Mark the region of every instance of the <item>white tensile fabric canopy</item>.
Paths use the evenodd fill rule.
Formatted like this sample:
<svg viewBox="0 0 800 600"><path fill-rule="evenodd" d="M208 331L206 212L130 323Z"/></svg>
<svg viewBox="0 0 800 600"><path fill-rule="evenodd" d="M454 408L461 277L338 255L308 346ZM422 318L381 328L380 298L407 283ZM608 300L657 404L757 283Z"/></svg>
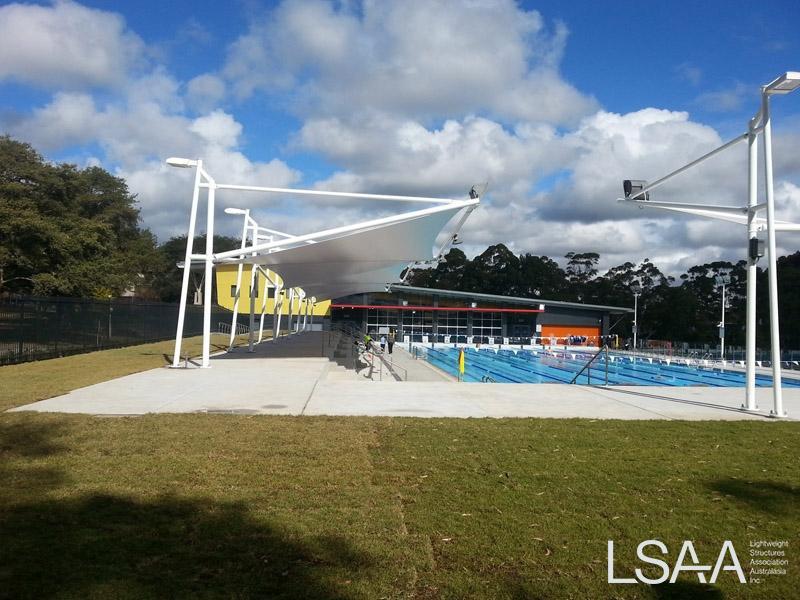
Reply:
<svg viewBox="0 0 800 600"><path fill-rule="evenodd" d="M356 293L379 291L398 280L403 269L420 262L430 262L442 257L456 238L467 217L480 203L480 192L473 186L467 198L460 200L440 198L278 188L218 183L203 167L202 160L172 157L166 161L169 166L195 169L195 180L189 222L173 366L179 367L191 265L204 263L203 367L210 367L212 283L214 266L222 264L253 264L278 274L281 282L273 282L276 288L274 340L278 335L282 310L277 308L287 296L289 300L288 321L291 325L294 299L304 300L306 316L316 300L331 299ZM215 254L213 246L216 191L222 189L251 192L350 198L429 204L427 208L303 235L290 235L259 226L246 209L229 207L224 212L244 216L241 248ZM201 189L207 190L206 252L197 255L193 249ZM232 344L235 337L243 272L241 266L237 275L236 294L230 334ZM254 303L250 302L250 351L253 347ZM263 310L266 294L261 312L259 340L263 331ZM436 248L437 237L444 233L444 241ZM281 287L281 299L276 298Z"/></svg>
<svg viewBox="0 0 800 600"><path fill-rule="evenodd" d="M412 263L434 259L434 243L445 226L458 212L469 210L460 205L443 207L433 214L422 214L385 224L367 227L309 243L305 242L287 247L268 248L250 256L220 259L221 263L257 264L277 273L288 286L302 288L307 297L334 298L355 293L382 291L388 283L396 282L402 270Z"/></svg>

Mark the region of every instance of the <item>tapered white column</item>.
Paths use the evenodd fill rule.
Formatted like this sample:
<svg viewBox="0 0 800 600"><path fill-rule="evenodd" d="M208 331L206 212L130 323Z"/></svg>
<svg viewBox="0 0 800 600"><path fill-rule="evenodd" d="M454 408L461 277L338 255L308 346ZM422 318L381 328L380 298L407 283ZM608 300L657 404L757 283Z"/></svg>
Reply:
<svg viewBox="0 0 800 600"><path fill-rule="evenodd" d="M204 306L202 362L202 368L210 368L211 323L212 294L213 276L213 248L214 226L215 192L215 188L213 182L209 182L208 192L207 223L205 259L205 273Z"/></svg>
<svg viewBox="0 0 800 600"><path fill-rule="evenodd" d="M190 278L191 266L191 258L195 233L197 212L198 207L202 161L198 159L195 174L195 178L187 237L187 242L184 261L184 269L182 279L182 283L177 328L172 367L179 367L185 318L186 306L188 299L188 290Z"/></svg>
<svg viewBox="0 0 800 600"><path fill-rule="evenodd" d="M277 284L275 294L274 308L273 329L273 341L277 340L280 334L283 304L283 295L282 284Z"/></svg>
<svg viewBox="0 0 800 600"><path fill-rule="evenodd" d="M229 348L233 348L235 340L237 326L237 322L241 292L242 279L243 275L243 263L239 263L237 270L236 294L234 303L229 344ZM240 249L244 250L247 241L248 221L247 211L246 210L244 220ZM244 253L239 257L244 259Z"/></svg>
<svg viewBox="0 0 800 600"><path fill-rule="evenodd" d="M757 239L757 233L756 218L758 166L757 162L758 154L757 135L754 130L758 123L756 117L749 123L748 146L748 187L747 246L748 250L747 263L746 322L746 397L743 409L753 411L758 410L755 385L756 324L756 311L757 257L750 257L750 240Z"/></svg>
<svg viewBox="0 0 800 600"><path fill-rule="evenodd" d="M257 294L258 279L257 268L255 264L251 264L250 291L250 305L249 322L248 345L248 352L254 352L255 320L255 298Z"/></svg>
<svg viewBox="0 0 800 600"><path fill-rule="evenodd" d="M267 301L269 293L270 285L271 284L269 271L267 270L264 278L264 282L262 300L260 314L259 333L257 343L261 343L263 339L263 334Z"/></svg>
<svg viewBox="0 0 800 600"><path fill-rule="evenodd" d="M292 335L292 313L294 310L294 288L289 288L289 314L286 318L286 335Z"/></svg>
<svg viewBox="0 0 800 600"><path fill-rule="evenodd" d="M783 410L782 397L779 327L777 274L777 261L773 174L769 96L765 91L762 95L762 102L765 173L765 187L766 193L769 265L768 270L771 346L773 382L773 397L774 405L770 415L776 417L785 417L787 413Z"/></svg>

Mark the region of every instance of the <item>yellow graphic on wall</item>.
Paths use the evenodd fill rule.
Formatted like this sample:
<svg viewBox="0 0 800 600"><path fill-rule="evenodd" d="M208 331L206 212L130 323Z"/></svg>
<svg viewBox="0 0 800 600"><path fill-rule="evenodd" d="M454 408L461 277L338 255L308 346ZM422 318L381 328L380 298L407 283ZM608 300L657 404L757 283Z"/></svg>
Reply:
<svg viewBox="0 0 800 600"><path fill-rule="evenodd" d="M229 310L234 310L238 269L238 265L218 265L216 269L217 301L220 306ZM273 314L275 299L275 287L267 281L263 274L257 271L254 288L255 292L255 314L261 314L264 300L265 282L267 294L266 305L263 310L267 314ZM239 307L239 314L248 314L250 309L250 286L252 266L244 264L242 274ZM307 314L317 316L329 316L331 300L318 299L312 309ZM304 315L311 304L310 299L302 300L295 294L291 313ZM281 294L279 301L280 312L285 315L289 314L289 292L281 286ZM269 276L282 286L284 281L275 273L269 270Z"/></svg>

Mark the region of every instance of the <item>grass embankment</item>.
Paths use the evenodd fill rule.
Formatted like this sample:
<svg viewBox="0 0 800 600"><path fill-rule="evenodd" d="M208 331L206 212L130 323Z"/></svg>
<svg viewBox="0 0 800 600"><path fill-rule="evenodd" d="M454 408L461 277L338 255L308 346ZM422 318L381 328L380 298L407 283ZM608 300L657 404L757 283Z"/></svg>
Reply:
<svg viewBox="0 0 800 600"><path fill-rule="evenodd" d="M174 340L165 341L94 352L47 360L0 367L0 411L67 393L72 390L126 375L171 364L174 348ZM183 340L181 356L200 356L202 350L202 337L194 337ZM227 336L212 335L211 353L226 349L228 340ZM235 343L236 347L246 342L246 336L240 336Z"/></svg>
<svg viewBox="0 0 800 600"><path fill-rule="evenodd" d="M455 598L661 598L665 597L786 598L795 596L799 579L800 441L797 423L537 420L449 420L198 415L156 415L132 418L0 413L0 597L52 597ZM631 576L636 544L651 537L668 543L672 564L684 539L693 539L702 563L713 563L723 540L732 539L747 570L749 540L789 540L789 575L742 587L729 572L721 574L718 586L705 586L686 574L675 586L609 586L606 582L606 540L617 542L617 575ZM14 370L34 369L27 374L79 382L117 372L118 350L58 360L73 361L69 370L50 372L55 361L0 368L0 388L9 406L37 399L44 394L10 387L18 377ZM127 373L144 367L146 354L130 362ZM152 349L153 362L163 363L159 350Z"/></svg>

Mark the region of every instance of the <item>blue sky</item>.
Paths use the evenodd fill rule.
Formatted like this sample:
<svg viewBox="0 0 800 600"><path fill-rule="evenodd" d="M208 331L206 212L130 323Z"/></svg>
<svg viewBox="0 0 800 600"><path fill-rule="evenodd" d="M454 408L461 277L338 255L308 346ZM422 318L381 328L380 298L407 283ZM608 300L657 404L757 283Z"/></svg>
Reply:
<svg viewBox="0 0 800 600"><path fill-rule="evenodd" d="M103 165L125 178L141 200L143 222L163 239L182 230L186 216L179 200L187 181L158 162L169 154L203 155L211 169L242 181L368 191L459 195L475 180L490 180L492 193L466 229L467 249L475 252L501 240L517 250L560 256L570 250L602 252L605 266L650 257L672 272L702 259L739 258L741 233L614 205L622 177L654 178L741 132L759 104L758 87L785 70L800 70L800 36L793 28L800 15L796 2L556 2L469 1L337 2L143 2L0 3L0 129L37 147L48 159ZM784 218L800 217L800 153L793 151L800 136L800 94L774 101L778 204ZM722 203L741 203L740 152L663 191L666 199L700 193ZM301 231L319 224L350 220L370 212L366 205L319 205L309 213L277 200L252 206L279 226ZM798 248L797 239L780 240L784 253Z"/></svg>

